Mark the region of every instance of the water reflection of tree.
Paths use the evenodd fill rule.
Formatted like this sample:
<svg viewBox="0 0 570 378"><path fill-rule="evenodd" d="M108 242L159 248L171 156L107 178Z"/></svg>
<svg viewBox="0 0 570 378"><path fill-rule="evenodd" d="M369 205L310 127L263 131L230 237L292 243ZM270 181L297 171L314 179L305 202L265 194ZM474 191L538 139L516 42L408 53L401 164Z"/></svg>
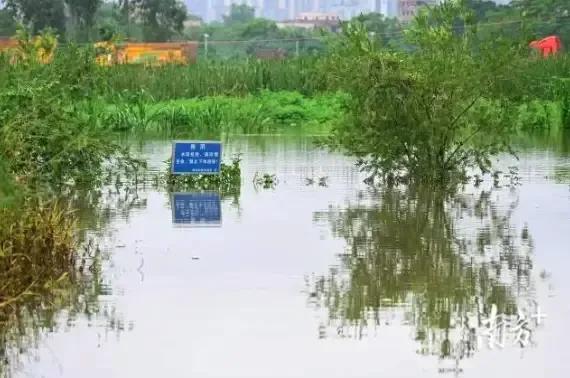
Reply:
<svg viewBox="0 0 570 378"><path fill-rule="evenodd" d="M337 327L339 335L346 326L355 330L358 335L367 329L383 326L382 314L393 311L402 313L402 321L414 325L416 340L421 343L420 353L437 355L444 357L469 354L474 350L473 329L466 327L458 345L452 345L451 336L472 313L480 317L495 311L501 314L516 314L521 301L528 299L531 291L532 245L527 229L517 230L511 223L511 215L518 201L510 197L506 203L491 201L497 195L510 195L504 191L499 193L484 191L478 193L449 196L429 190L407 190L387 189L379 193L379 205L367 206L360 204L343 209L334 209L314 215L316 220L329 222L334 235L343 238L348 246L340 258L340 265L332 268L327 276L313 279L309 286L309 295L312 303L327 312L330 325Z"/></svg>

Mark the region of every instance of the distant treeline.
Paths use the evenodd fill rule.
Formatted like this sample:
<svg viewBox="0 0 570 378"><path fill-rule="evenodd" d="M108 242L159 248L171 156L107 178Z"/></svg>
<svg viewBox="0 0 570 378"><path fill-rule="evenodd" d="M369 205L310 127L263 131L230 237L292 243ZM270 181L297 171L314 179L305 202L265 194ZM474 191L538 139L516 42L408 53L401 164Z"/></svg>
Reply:
<svg viewBox="0 0 570 378"><path fill-rule="evenodd" d="M210 56L232 57L249 54L258 49L283 49L289 53L300 52L304 53L319 51L323 45L318 40L326 36L327 31L286 28L279 28L274 21L255 17L254 9L246 5L233 5L224 20L207 24L189 13L181 0L117 0L113 1L93 0L5 0L5 6L0 11L0 36L13 36L18 24L23 24L35 33L50 27L63 39L76 42L107 40L117 36L137 41L158 42L178 40L214 41L208 52ZM566 44L570 45L570 3L566 0L514 0L508 5L497 5L494 1L474 0L461 0L472 10L482 32L520 38L534 39L554 34L560 36ZM408 24L374 13L361 15L355 18L364 24L374 38L386 45L399 45ZM219 45L215 41L242 41L234 44ZM293 41L300 39L306 40L300 46Z"/></svg>

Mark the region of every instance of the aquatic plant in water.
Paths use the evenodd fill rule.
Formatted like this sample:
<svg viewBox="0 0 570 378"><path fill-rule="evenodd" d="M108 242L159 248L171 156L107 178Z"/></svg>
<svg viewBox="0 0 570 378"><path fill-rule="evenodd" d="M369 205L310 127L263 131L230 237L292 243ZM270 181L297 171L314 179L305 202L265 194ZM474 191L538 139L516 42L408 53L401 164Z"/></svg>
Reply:
<svg viewBox="0 0 570 378"><path fill-rule="evenodd" d="M279 181L278 180L276 175L267 173L261 174L258 171L254 176L253 181L254 185L256 188L260 186L264 189L272 189L276 187Z"/></svg>
<svg viewBox="0 0 570 378"><path fill-rule="evenodd" d="M168 172L161 177L156 179L165 183L168 192L179 191L206 190L216 190L222 193L239 193L241 185L241 169L240 167L241 157L236 155L230 164L221 163L221 174L201 175L173 175L170 170L171 162L168 162Z"/></svg>
<svg viewBox="0 0 570 378"><path fill-rule="evenodd" d="M78 247L75 218L70 210L58 203L46 203L35 200L27 200L17 206L0 208L0 218L3 222L0 226L0 283L0 309L32 295L37 290L43 290L52 282L56 282L70 273L70 269L74 269L76 260L76 252Z"/></svg>

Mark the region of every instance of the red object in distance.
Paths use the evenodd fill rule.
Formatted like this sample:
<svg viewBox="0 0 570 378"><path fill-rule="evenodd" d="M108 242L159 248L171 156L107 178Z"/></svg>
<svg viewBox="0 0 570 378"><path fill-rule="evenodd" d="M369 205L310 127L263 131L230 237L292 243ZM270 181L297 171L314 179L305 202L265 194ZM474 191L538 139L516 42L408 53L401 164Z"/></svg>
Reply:
<svg viewBox="0 0 570 378"><path fill-rule="evenodd" d="M542 53L543 57L547 57L551 55L555 55L562 50L562 43L561 39L557 36L550 36L543 39L536 41L532 41L529 46L540 51Z"/></svg>

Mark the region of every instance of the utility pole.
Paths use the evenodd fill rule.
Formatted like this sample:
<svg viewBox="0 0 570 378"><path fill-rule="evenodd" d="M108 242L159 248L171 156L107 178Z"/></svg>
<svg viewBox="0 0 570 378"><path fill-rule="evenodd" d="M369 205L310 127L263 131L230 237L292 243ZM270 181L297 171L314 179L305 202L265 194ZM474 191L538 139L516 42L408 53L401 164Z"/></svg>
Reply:
<svg viewBox="0 0 570 378"><path fill-rule="evenodd" d="M208 42L209 34L204 34L205 48L205 58L208 59Z"/></svg>

